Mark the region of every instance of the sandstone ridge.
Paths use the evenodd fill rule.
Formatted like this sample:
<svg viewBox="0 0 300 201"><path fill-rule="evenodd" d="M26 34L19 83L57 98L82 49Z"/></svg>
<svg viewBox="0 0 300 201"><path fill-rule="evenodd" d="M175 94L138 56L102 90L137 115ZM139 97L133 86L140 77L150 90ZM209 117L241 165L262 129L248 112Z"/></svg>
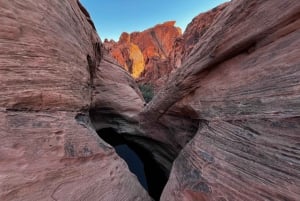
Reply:
<svg viewBox="0 0 300 201"><path fill-rule="evenodd" d="M105 40L104 45L109 51L109 52L118 62L122 66L135 78L137 82L150 84L154 86L157 91L168 79L172 71L174 71L181 66L181 64L187 57L200 38L206 31L226 6L229 3L225 3L207 12L200 14L192 20L192 21L187 27L183 35L180 28L175 26L176 21L170 21L160 24L141 32L125 33L127 32L122 33L118 42ZM133 45L136 48L132 48Z"/></svg>

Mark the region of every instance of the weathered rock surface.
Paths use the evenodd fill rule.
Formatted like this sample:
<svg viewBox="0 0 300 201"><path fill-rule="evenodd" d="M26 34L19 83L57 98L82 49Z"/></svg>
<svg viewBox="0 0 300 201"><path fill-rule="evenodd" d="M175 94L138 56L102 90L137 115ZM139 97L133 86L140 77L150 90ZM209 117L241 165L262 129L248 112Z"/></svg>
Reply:
<svg viewBox="0 0 300 201"><path fill-rule="evenodd" d="M135 82L127 71L122 68L103 50L104 54L99 66L95 74L94 85L94 89L92 93L92 109L90 112L96 131L105 128L113 128L120 133L138 133L138 115L144 106L144 101Z"/></svg>
<svg viewBox="0 0 300 201"><path fill-rule="evenodd" d="M105 46L109 51L112 57L116 59L120 65L122 65L132 76L132 77L136 78L140 77L142 72L144 71L145 67L144 55L143 54L138 46L130 41L130 35L127 33L123 33L120 37L120 39L118 43L113 42L115 41L105 42Z"/></svg>
<svg viewBox="0 0 300 201"><path fill-rule="evenodd" d="M105 41L104 46L108 49L110 53L124 68L130 72L130 74L140 82L152 83L157 85L156 81L162 78L163 80L165 75L170 73L172 69L170 65L169 59L169 55L172 50L174 42L177 37L181 36L181 30L177 27L175 27L175 21L171 21L160 24L141 32L127 33L122 33L118 42L110 41Z"/></svg>
<svg viewBox="0 0 300 201"><path fill-rule="evenodd" d="M227 3L225 3L207 12L200 14L191 21L182 36L180 28L174 26L175 22L172 21L157 25L154 27L141 32L135 32L130 34L126 33L122 33L118 42L110 41L106 40L104 44L111 54L118 62L121 65L140 83L150 83L157 89L161 88L168 79L170 75L170 73L180 67L182 63L187 57L199 40L200 38L207 30L227 5Z"/></svg>
<svg viewBox="0 0 300 201"><path fill-rule="evenodd" d="M169 56L170 60L170 64L174 70L180 67L183 62L187 59L189 54L193 49L200 39L205 33L223 10L225 9L228 4L229 3L225 3L221 5L220 5L209 11L202 13L197 16L189 23L184 32L182 36L177 38L174 43L173 46L172 51L171 51Z"/></svg>
<svg viewBox="0 0 300 201"><path fill-rule="evenodd" d="M59 200L105 200L110 201L117 200L121 201L126 200L150 200L145 191L129 171L127 165L116 154L113 148L100 139L92 128L87 126L88 117L83 115L78 115L74 112L64 112L54 111L52 112L1 112L0 130L1 143L0 178L0 198L4 201Z"/></svg>
<svg viewBox="0 0 300 201"><path fill-rule="evenodd" d="M170 179L162 195L161 200L191 201L212 200L253 200L257 201L270 200L286 200L295 201L300 199L300 140L299 136L300 130L300 30L300 2L296 0L280 1L243 0L230 2L216 20L204 34L182 65L168 81L166 85L145 108L140 116L141 126L148 135L156 139L160 139L167 144L172 144L174 149L180 150L180 147L185 147L173 165ZM182 131L189 128L179 122L185 119L193 119L199 121L198 131L194 132L195 137L185 146L186 136ZM184 128L180 131L174 130L174 126ZM177 122L172 124L162 122Z"/></svg>
<svg viewBox="0 0 300 201"><path fill-rule="evenodd" d="M152 200L112 148L98 137L96 131L107 128L111 128L149 151L154 159L158 161L166 174L172 168L171 176L161 197L162 201L242 200L247 201L283 200L296 201L300 199L300 81L300 2L296 0L267 0L235 0L212 11L204 21L196 19L189 27L191 33L178 48L181 52L174 63L182 66L170 76L165 86L146 107L136 85L127 72L119 67L103 48L88 14L76 0L63 0L58 2L25 0L21 2L11 1L1 1L0 14L1 27L0 32L0 138L0 200L97 200L112 201ZM148 61L147 65L169 65L173 47L158 40L164 31L154 33L150 29L144 33L123 34L119 43L124 44L119 52L130 71L135 57ZM210 27L202 32L202 23ZM170 22L163 26L174 27L174 23ZM178 155L172 167L172 160Z"/></svg>
<svg viewBox="0 0 300 201"><path fill-rule="evenodd" d="M125 162L118 157L113 148L99 138L89 118L89 110L102 107L108 107L107 100L98 98L102 95L112 99L116 98L121 102L111 104L114 110L123 109L118 113L130 117L139 110L143 103L133 81L127 73L115 64L111 63L101 48L101 42L94 29L93 24L86 10L75 0L47 1L43 0L1 1L0 12L1 27L0 32L0 126L0 200L7 201L62 200L99 200L114 201L151 200L147 193L129 171ZM114 76L108 74L107 69L113 70ZM111 93L106 92L107 87L112 87Z"/></svg>

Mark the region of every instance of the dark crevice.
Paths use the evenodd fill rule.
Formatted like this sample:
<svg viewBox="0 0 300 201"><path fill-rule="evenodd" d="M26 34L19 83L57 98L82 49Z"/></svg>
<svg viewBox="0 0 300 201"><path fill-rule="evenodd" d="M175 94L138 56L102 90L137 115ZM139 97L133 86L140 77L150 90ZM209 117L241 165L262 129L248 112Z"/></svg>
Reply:
<svg viewBox="0 0 300 201"><path fill-rule="evenodd" d="M88 71L89 69L90 77L90 82L91 86L93 86L93 82L96 69L96 65L95 61L93 61L90 55L87 55Z"/></svg>
<svg viewBox="0 0 300 201"><path fill-rule="evenodd" d="M92 20L91 19L90 15L86 9L82 5L78 0L77 3L81 11L85 16L90 25L92 26L95 31L96 29L96 28Z"/></svg>
<svg viewBox="0 0 300 201"><path fill-rule="evenodd" d="M93 88L94 82L93 84L95 76L96 78L96 73L97 67L100 63L102 59L103 55L102 51L101 50L101 44L100 42L97 42L93 43L93 54L92 56L88 54L86 58L88 66L88 70L90 75L90 84Z"/></svg>
<svg viewBox="0 0 300 201"><path fill-rule="evenodd" d="M102 47L101 43L98 41L99 42L95 42L93 45L94 52L95 56L95 62L96 66L100 63L103 57L103 55L102 50L101 52Z"/></svg>
<svg viewBox="0 0 300 201"><path fill-rule="evenodd" d="M164 55L166 57L168 57L165 51L164 50L164 49L158 39L156 35L155 31L152 30L150 33L152 37L161 51Z"/></svg>
<svg viewBox="0 0 300 201"><path fill-rule="evenodd" d="M165 135L170 135L170 138L175 138L170 133L185 133L185 137L181 137L173 142L154 140L151 136L147 137L147 133L152 131L149 130L145 133L138 121L115 113L114 108L108 107L99 107L90 109L89 114L92 125L100 137L115 148L117 153L126 161L130 170L137 175L141 184L148 192L151 197L155 200L159 200L163 190L169 178L173 162L177 157L179 153L186 143L191 140L198 130L200 123L206 124L205 120L201 121L190 118L194 115L193 111L189 111L188 116L179 118L177 113L170 115L165 119L161 119L161 122L156 125L161 132ZM172 127L176 127L176 123L171 125L170 122L180 122L184 124L184 127L190 129L175 128L177 129L169 129ZM85 122L87 120L80 115L75 119L80 122ZM176 148L174 144L177 144L179 140L181 140L180 147ZM169 125L168 127L164 128L163 125ZM139 159L135 159L137 155Z"/></svg>
<svg viewBox="0 0 300 201"><path fill-rule="evenodd" d="M110 128L106 128L96 131L101 138L114 147L117 153L128 165L130 171L136 175L138 179L141 184L148 192L151 197L155 200L159 200L161 194L165 185L166 185L169 175L169 171L162 167L157 161L155 157L151 151L145 148L142 144L146 142L148 145L150 144L154 146L162 146L160 143L150 139L130 135L118 134L114 129Z"/></svg>

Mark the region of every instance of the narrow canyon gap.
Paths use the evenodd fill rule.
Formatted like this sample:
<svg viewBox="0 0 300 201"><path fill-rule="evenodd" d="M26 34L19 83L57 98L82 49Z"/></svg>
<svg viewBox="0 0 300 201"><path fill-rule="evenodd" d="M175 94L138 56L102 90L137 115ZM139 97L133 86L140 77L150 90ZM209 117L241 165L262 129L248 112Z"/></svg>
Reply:
<svg viewBox="0 0 300 201"><path fill-rule="evenodd" d="M148 191L150 196L154 198L155 200L159 200L164 187L167 182L169 174L167 176L163 170L162 170L160 165L155 161L151 152L132 140L130 140L130 136L122 134L122 135L118 134L114 129L110 128L103 128L103 129L96 131L101 138L114 147L119 156L124 159L124 160L128 165L130 171L136 175L139 181L144 188ZM149 139L150 143L156 143L154 142ZM144 139L146 141L148 140Z"/></svg>

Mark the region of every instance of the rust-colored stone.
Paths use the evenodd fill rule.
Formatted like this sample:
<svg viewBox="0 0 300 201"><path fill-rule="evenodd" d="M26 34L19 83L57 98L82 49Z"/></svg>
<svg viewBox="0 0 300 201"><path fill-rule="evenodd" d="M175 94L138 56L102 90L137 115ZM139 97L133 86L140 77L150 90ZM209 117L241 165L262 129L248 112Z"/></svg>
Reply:
<svg viewBox="0 0 300 201"><path fill-rule="evenodd" d="M299 157L300 109L300 20L299 16L300 4L299 0L267 0L234 0L199 17L190 24L184 36L174 39L176 48L152 39L162 37L160 30L174 30L174 22L169 22L141 33L122 34L119 42L107 41L105 45L111 53L115 50L125 64L132 67L136 56L149 62L143 67L150 70L141 75L150 80L154 77L162 83L162 74L172 72L166 82L151 102L145 105L135 81L105 51L86 10L76 0L44 1L25 0L21 2L3 0L0 10L3 29L0 29L0 78L1 82L0 101L0 200L97 200L112 201L151 200L147 193L128 170L126 164L117 156L112 148L98 137L96 131L103 128L112 128L121 135L126 134L150 152L166 173L172 168L169 180L161 196L161 201L210 201L215 200L250 201L281 200L298 201L300 197L300 161ZM173 60L178 69L169 66L173 51L179 51L177 60ZM209 24L207 29L201 34L202 24ZM47 15L51 9L52 15Z"/></svg>
<svg viewBox="0 0 300 201"><path fill-rule="evenodd" d="M101 140L94 129L89 116L89 110L97 109L99 104L104 107L108 100L100 99L99 95L111 99L118 98L118 104L114 104L110 100L110 106L126 117L130 118L142 108L143 103L135 83L128 73L106 56L89 15L77 0L62 0L58 1L38 0L24 0L22 1L1 1L0 12L0 88L0 201L23 201L64 200L68 201L93 200L113 201L152 200L129 170L125 162L119 158L112 147ZM113 88L117 86L117 92L104 92L106 88ZM113 75L101 73L101 81L98 73L109 69Z"/></svg>
<svg viewBox="0 0 300 201"><path fill-rule="evenodd" d="M122 33L118 42L110 41L105 41L104 45L108 49L110 53L125 69L129 71L132 76L140 82L144 82L156 84L156 81L160 79L165 79L165 75L168 75L172 69L169 62L169 55L173 48L173 44L177 37L181 36L181 30L177 27L175 27L175 21L171 21L161 24L157 25L154 27L141 32L135 32L130 34L126 33Z"/></svg>
<svg viewBox="0 0 300 201"><path fill-rule="evenodd" d="M280 1L281 0L263 1L244 0L230 2L215 21L199 40L182 65L174 74L163 88L145 108L140 117L140 123L148 135L155 139L161 139L164 143L171 144L180 152L180 147L184 147L173 164L171 175L162 195L161 201L227 200L240 201L288 200L295 201L300 199L300 161L299 157L300 131L300 67L300 20L299 16L300 2L296 0ZM199 125L191 141L185 145L187 137L183 128L188 129L182 122L188 118L199 121Z"/></svg>
<svg viewBox="0 0 300 201"><path fill-rule="evenodd" d="M193 49L200 39L210 27L214 22L222 11L225 9L228 4L229 3L225 3L221 5L220 5L209 11L202 13L197 16L189 23L182 36L177 38L174 43L170 55L170 64L174 70L180 67L182 63L186 60L189 54Z"/></svg>

